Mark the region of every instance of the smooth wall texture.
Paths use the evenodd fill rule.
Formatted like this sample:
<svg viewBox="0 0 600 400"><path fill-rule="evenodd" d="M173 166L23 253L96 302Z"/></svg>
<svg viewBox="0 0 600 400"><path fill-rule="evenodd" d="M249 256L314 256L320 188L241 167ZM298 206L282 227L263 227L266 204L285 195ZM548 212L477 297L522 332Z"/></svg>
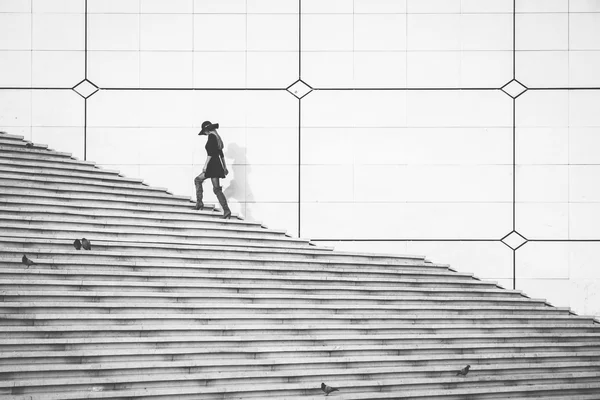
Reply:
<svg viewBox="0 0 600 400"><path fill-rule="evenodd" d="M194 195L193 177L200 172L205 159L204 138L196 135L203 120L220 122L230 174L222 185L235 213L342 250L426 254L428 258L546 299L556 306L571 306L576 312L600 316L600 186L600 2L594 0L41 0L0 0L0 129L98 163L179 194ZM209 189L206 201L216 201Z"/></svg>

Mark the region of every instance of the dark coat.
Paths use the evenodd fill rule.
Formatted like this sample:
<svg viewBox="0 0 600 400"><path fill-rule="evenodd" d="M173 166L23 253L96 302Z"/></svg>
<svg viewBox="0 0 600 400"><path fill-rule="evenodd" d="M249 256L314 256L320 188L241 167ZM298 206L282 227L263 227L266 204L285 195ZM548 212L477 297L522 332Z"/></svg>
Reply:
<svg viewBox="0 0 600 400"><path fill-rule="evenodd" d="M205 147L208 156L211 156L211 159L206 167L205 178L225 178L225 173L223 164L222 159L224 156L222 151L218 145L218 141L215 135L209 134Z"/></svg>

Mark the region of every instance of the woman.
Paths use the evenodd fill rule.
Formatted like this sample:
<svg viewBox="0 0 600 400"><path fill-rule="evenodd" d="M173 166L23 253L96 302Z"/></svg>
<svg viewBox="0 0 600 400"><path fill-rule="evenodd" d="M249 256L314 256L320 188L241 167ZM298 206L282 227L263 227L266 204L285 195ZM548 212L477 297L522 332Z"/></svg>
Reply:
<svg viewBox="0 0 600 400"><path fill-rule="evenodd" d="M197 199L196 210L200 210L204 207L203 200L203 189L202 184L207 178L211 178L214 192L224 212L223 218L227 219L231 217L231 212L228 206L227 202L220 185L220 178L225 178L228 172L223 154L223 142L216 130L219 128L219 123L213 124L209 121L202 122L202 128L199 135L209 135L205 147L207 154L207 158L202 173L195 178L196 193Z"/></svg>

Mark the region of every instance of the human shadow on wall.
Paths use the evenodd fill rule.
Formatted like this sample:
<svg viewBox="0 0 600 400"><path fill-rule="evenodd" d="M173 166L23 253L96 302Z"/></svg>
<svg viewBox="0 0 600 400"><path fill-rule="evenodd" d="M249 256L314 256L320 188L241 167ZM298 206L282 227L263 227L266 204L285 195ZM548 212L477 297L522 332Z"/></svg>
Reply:
<svg viewBox="0 0 600 400"><path fill-rule="evenodd" d="M229 181L229 185L225 188L224 193L227 199L234 200L239 203L245 220L254 220L251 208L247 206L247 200L254 198L250 187L249 180L251 169L247 159L245 159L245 149L234 142L227 145L226 156L231 160L230 173L231 180ZM245 165L245 179L240 179L236 177L232 167L235 165Z"/></svg>

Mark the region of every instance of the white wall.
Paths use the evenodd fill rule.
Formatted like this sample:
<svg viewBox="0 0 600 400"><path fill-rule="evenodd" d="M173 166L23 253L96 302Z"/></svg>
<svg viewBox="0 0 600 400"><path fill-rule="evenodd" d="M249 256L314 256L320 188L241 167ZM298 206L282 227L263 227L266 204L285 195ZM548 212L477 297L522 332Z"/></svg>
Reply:
<svg viewBox="0 0 600 400"><path fill-rule="evenodd" d="M204 139L196 135L203 120L219 121L231 174L223 183L234 212L341 249L424 254L431 259L526 292L582 313L600 315L600 21L599 0L515 0L483 0L86 0L0 0L0 128L138 177L179 194L193 195L193 179L204 163ZM285 89L300 78L315 89L300 100ZM71 89L86 78L101 89L86 99ZM500 89L515 78L529 89L515 99ZM529 241L515 251L500 240L515 230ZM206 190L208 201L216 201L210 190Z"/></svg>

